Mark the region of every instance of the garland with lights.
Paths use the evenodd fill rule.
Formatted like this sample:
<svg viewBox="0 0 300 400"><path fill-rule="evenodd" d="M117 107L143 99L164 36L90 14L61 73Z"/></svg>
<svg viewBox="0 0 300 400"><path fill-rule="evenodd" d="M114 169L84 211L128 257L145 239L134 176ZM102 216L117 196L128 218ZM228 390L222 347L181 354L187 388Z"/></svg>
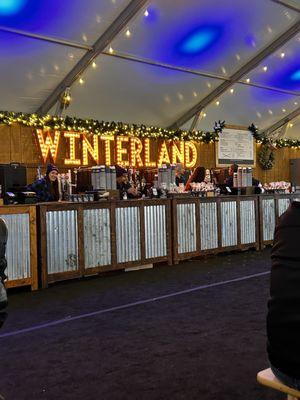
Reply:
<svg viewBox="0 0 300 400"><path fill-rule="evenodd" d="M127 135L142 138L147 138L171 140L193 140L205 143L211 143L218 140L218 132L189 131L179 130L170 130L153 126L148 127L144 125L128 124L120 122L107 122L89 119L72 118L68 116L64 117L52 116L48 115L42 116L35 114L29 114L1 111L0 111L0 124L10 125L14 123L18 123L23 125L41 129L66 130L77 132L89 132L98 135L110 134L111 135Z"/></svg>
<svg viewBox="0 0 300 400"><path fill-rule="evenodd" d="M52 116L48 115L42 116L35 114L28 114L4 111L0 111L0 124L10 125L14 123L18 123L23 125L42 129L67 130L77 132L87 132L99 135L105 134L116 135L127 135L142 138L147 138L171 140L192 140L204 143L212 143L219 140L219 134L224 127L225 121L219 121L215 123L214 132L175 130L170 130L153 126L148 127L144 125L128 124L120 122L107 122L89 119L72 118L68 116L64 117ZM300 140L290 139L278 139L271 142L273 146L279 148L287 147L300 148ZM257 143L266 144L270 144L270 139L262 136L258 134L258 128L253 124L247 128L252 132Z"/></svg>

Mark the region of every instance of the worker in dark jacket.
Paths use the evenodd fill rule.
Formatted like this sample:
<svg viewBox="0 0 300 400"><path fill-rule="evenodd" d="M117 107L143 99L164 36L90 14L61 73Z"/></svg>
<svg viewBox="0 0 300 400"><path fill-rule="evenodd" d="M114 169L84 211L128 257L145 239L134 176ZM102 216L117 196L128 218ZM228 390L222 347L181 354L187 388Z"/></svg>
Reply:
<svg viewBox="0 0 300 400"><path fill-rule="evenodd" d="M268 337L267 349L270 363L273 372L277 378L287 385L300 390L300 247L299 243L300 233L300 202L294 201L280 218L275 230L274 243L271 254L272 264L271 275L270 298L268 304L267 327L267 339Z"/></svg>
<svg viewBox="0 0 300 400"><path fill-rule="evenodd" d="M57 167L52 164L48 164L45 177L38 180L27 186L27 189L36 193L39 202L59 201L58 179L58 171Z"/></svg>

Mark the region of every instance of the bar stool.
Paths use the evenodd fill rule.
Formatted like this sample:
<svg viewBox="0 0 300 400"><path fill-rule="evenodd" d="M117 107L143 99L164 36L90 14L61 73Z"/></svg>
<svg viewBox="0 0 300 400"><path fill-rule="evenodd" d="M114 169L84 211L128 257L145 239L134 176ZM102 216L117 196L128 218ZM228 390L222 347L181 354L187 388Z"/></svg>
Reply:
<svg viewBox="0 0 300 400"><path fill-rule="evenodd" d="M265 386L269 387L284 393L287 394L287 400L295 400L300 399L300 391L297 390L289 387L279 381L274 375L271 369L272 368L269 368L262 371L258 372L257 377L257 381L261 384Z"/></svg>

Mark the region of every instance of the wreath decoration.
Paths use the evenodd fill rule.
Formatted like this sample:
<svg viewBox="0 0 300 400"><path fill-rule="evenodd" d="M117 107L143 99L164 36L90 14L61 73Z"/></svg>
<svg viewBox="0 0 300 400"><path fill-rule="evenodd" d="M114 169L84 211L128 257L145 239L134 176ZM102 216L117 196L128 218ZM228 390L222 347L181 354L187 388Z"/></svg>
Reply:
<svg viewBox="0 0 300 400"><path fill-rule="evenodd" d="M269 170L273 168L275 162L275 158L274 149L270 144L264 144L261 149L258 155L258 161L263 170Z"/></svg>

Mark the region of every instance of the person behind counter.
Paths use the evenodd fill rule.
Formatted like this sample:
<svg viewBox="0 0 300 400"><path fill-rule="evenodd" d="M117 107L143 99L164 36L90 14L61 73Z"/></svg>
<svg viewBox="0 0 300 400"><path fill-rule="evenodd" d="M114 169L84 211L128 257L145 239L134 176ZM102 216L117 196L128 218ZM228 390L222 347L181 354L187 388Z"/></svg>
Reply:
<svg viewBox="0 0 300 400"><path fill-rule="evenodd" d="M186 172L182 164L177 164L175 168L175 175L176 173L175 180L176 186L178 186L181 184L183 184L185 186L187 182L187 179Z"/></svg>
<svg viewBox="0 0 300 400"><path fill-rule="evenodd" d="M234 163L229 168L228 172L229 176L228 177L225 181L225 184L229 187L234 187L233 180L234 173L237 173L239 168L238 164ZM252 177L252 186L257 187L261 187L261 183L256 178Z"/></svg>
<svg viewBox="0 0 300 400"><path fill-rule="evenodd" d="M194 171L188 180L186 185L185 187L185 191L190 191L192 190L191 185L192 182L200 183L204 181L205 179L206 173L206 169L203 167L199 166L197 167L196 167Z"/></svg>
<svg viewBox="0 0 300 400"><path fill-rule="evenodd" d="M47 167L45 177L37 180L31 184L27 186L27 190L35 192L37 196L38 202L44 202L57 201L59 200L58 177L58 170L56 166L50 163Z"/></svg>
<svg viewBox="0 0 300 400"><path fill-rule="evenodd" d="M238 172L238 164L235 163L231 165L228 170L228 175L229 175L227 179L225 180L225 184L230 187L233 187L233 175Z"/></svg>
<svg viewBox="0 0 300 400"><path fill-rule="evenodd" d="M141 196L140 195L139 191L128 182L128 177L127 170L124 168L118 165L116 165L116 172L117 188L119 191L120 195L120 199L129 198L138 198Z"/></svg>

